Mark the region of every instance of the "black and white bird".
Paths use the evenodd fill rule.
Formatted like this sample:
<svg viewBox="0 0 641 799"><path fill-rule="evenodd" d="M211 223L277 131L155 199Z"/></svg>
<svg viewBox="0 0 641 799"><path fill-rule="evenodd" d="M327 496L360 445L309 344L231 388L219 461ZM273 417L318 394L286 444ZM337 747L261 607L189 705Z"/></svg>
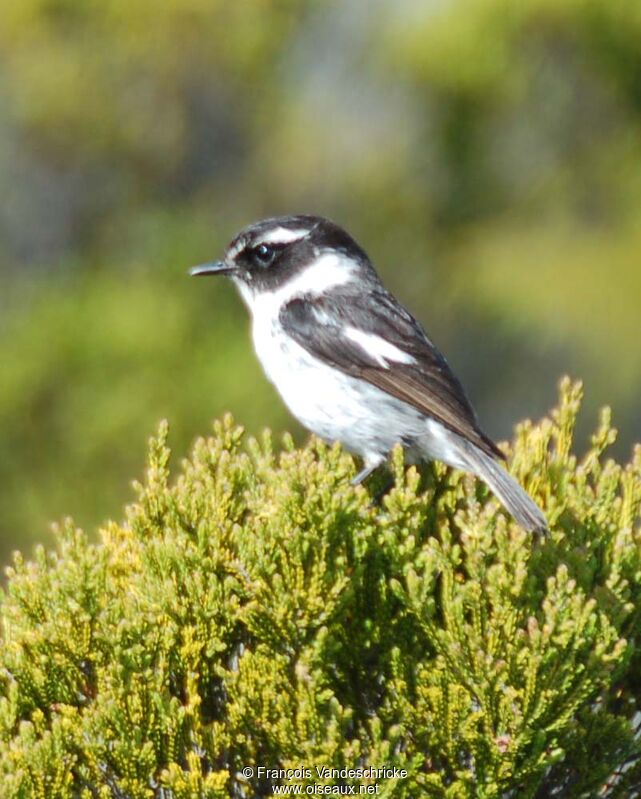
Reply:
<svg viewBox="0 0 641 799"><path fill-rule="evenodd" d="M359 483L384 462L395 444L401 443L410 462L436 458L451 466L474 474L484 481L519 523L529 531L547 529L545 516L525 491L499 463L504 454L480 428L477 417L458 379L415 318L386 290L365 252L344 229L324 218L299 215L264 220L246 227L228 245L223 260L192 268L191 275L227 275L234 281L251 314L254 347L265 371L294 416L307 428L325 440L341 442L348 450L363 457L364 467L353 482Z"/></svg>

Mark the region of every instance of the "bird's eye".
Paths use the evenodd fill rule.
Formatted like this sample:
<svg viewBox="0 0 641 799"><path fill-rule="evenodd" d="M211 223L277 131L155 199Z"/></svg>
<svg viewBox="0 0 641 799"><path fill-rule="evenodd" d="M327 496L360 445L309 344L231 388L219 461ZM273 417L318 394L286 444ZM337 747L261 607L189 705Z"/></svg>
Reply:
<svg viewBox="0 0 641 799"><path fill-rule="evenodd" d="M265 244L260 244L254 249L253 253L255 261L261 266L266 267L271 264L276 254L275 249Z"/></svg>

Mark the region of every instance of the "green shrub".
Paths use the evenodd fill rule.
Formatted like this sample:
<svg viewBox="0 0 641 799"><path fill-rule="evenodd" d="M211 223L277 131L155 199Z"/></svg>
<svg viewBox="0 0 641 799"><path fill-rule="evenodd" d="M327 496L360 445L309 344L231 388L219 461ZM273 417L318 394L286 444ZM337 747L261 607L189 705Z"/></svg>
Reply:
<svg viewBox="0 0 641 799"><path fill-rule="evenodd" d="M243 445L243 432L228 419L215 425L214 436L197 441L175 480L170 480L166 424L152 443L146 480L122 524L107 524L95 545L69 523L58 531L56 552L38 551L32 563L17 555L1 605L0 797L11 798L157 799L272 796L272 783L318 790L321 784L397 797L631 796L641 780L640 746L635 734L641 696L638 639L641 626L641 447L625 468L601 456L614 437L606 410L583 460L570 453L581 388L563 382L559 408L540 424L518 427L510 468L546 509L552 532L545 540L533 539L517 527L480 483L438 464L405 470L400 451L393 457L394 486L379 500L384 475L367 488L349 486L355 467L351 457L314 439L301 451L286 440L283 453L274 453L269 435ZM315 773L320 766L344 769L368 766L405 769L408 776L373 780L337 776L324 782ZM311 769L311 777L269 779L258 768Z"/></svg>

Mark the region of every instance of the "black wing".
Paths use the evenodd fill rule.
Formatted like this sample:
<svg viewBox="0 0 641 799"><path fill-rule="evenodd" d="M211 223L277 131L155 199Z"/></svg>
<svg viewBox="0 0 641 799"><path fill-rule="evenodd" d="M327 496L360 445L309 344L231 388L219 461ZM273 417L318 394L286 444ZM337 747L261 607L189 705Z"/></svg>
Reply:
<svg viewBox="0 0 641 799"><path fill-rule="evenodd" d="M431 342L418 322L385 291L377 290L366 293L294 298L281 309L279 319L286 332L301 346L311 354L352 376L358 377L418 409L477 446L492 457L505 457L495 444L481 431L474 411L460 383L441 354ZM349 326L380 337L413 358L413 363L389 362L389 368L345 334Z"/></svg>

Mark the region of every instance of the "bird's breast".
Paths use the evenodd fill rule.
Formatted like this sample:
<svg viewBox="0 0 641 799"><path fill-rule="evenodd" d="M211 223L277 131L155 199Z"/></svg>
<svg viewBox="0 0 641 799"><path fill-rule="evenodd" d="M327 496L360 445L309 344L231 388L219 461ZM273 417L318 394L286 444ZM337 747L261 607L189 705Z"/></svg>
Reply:
<svg viewBox="0 0 641 799"><path fill-rule="evenodd" d="M291 412L306 427L326 440L340 440L351 451L367 456L372 453L386 452L407 433L417 433L423 429L424 421L416 410L362 380L350 376L320 360L298 344L284 331L273 308L266 303L254 309L252 331L255 350L268 378L275 386Z"/></svg>
<svg viewBox="0 0 641 799"><path fill-rule="evenodd" d="M267 376L280 392L287 403L297 398L299 394L305 393L304 382L313 366L312 362L316 360L291 338L284 331L278 317L279 307L273 307L268 299L256 305L253 312L252 334L255 351Z"/></svg>

